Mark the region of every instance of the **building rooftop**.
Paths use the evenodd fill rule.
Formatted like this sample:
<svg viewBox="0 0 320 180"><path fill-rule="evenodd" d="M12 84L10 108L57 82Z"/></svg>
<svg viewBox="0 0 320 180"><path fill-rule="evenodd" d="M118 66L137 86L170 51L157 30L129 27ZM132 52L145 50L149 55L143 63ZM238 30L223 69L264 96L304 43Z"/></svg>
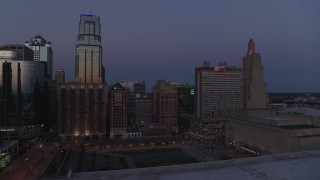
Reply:
<svg viewBox="0 0 320 180"><path fill-rule="evenodd" d="M113 87L112 85L112 91L115 90L120 90L125 91L125 88L123 86L122 87L120 83L116 83Z"/></svg>
<svg viewBox="0 0 320 180"><path fill-rule="evenodd" d="M291 107L289 108L284 108L283 111L287 113L294 114L298 114L310 116L320 116L320 109L311 108L305 107Z"/></svg>
<svg viewBox="0 0 320 180"><path fill-rule="evenodd" d="M203 163L199 163L180 165L133 169L121 170L105 171L81 173L74 173L71 179L83 180L86 179L96 180L94 179L121 179L140 180L153 179L162 180L173 179L177 180L184 179L192 180L205 179L244 179L248 180L261 179L319 179L320 175L319 167L320 161L320 150L315 151L309 151L294 153L264 156L249 158L237 159L221 161L215 161Z"/></svg>
<svg viewBox="0 0 320 180"><path fill-rule="evenodd" d="M293 125L281 126L278 127L292 130L305 129L316 128L320 128L319 126L317 126L306 124L301 124L297 125Z"/></svg>

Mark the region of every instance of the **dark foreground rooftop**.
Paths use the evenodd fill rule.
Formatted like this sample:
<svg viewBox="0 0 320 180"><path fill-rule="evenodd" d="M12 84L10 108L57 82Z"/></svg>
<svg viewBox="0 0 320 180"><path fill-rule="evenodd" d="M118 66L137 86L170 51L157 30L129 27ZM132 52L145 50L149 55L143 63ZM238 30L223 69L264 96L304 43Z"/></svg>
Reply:
<svg viewBox="0 0 320 180"><path fill-rule="evenodd" d="M121 170L106 171L82 173L73 174L71 179L84 180L90 179L93 180L110 179L145 180L150 179L165 180L170 179L179 180L181 179L186 180L195 179L193 180L204 179L244 179L248 180L253 179L320 179L320 173L319 169L320 159L320 150L311 151L265 156L221 161L217 161L202 163L198 163L182 165L168 166L145 168Z"/></svg>

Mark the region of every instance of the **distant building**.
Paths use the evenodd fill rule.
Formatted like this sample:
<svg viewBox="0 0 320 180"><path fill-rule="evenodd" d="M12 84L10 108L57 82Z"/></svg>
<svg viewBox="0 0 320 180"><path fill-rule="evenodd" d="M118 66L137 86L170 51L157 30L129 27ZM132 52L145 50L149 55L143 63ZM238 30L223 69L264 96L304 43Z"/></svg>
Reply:
<svg viewBox="0 0 320 180"><path fill-rule="evenodd" d="M270 153L283 153L312 150L320 148L320 110L316 109L306 108L298 107L300 108L284 108L278 111L262 110L247 110L236 115L235 118L226 122L226 138L225 136L226 145L232 146L241 151L245 151L249 153L259 154Z"/></svg>
<svg viewBox="0 0 320 180"><path fill-rule="evenodd" d="M135 99L135 119L137 124L152 123L153 121L153 109L152 111L153 106L152 99L151 95L147 95L147 94L145 95L137 95Z"/></svg>
<svg viewBox="0 0 320 180"><path fill-rule="evenodd" d="M6 45L0 46L0 50L5 50L1 52L3 53L1 54L5 54L10 53L10 52L16 54L14 55L8 55L15 59L12 60L30 61L33 61L34 59L34 54L33 50L28 47L24 45L18 44L8 44L10 45ZM6 57L4 56L1 57L4 59L6 59Z"/></svg>
<svg viewBox="0 0 320 180"><path fill-rule="evenodd" d="M220 120L227 119L232 117L236 111L243 108L243 91L242 72L240 68L233 67L229 67L225 64L219 64L219 66L211 67L208 63L202 67L195 68L196 86L196 114L198 119L205 120Z"/></svg>
<svg viewBox="0 0 320 180"><path fill-rule="evenodd" d="M165 125L167 129L168 129L172 132L178 132L178 93L176 89L167 82L163 80L158 80L155 87L153 89L153 108L155 117L158 123Z"/></svg>
<svg viewBox="0 0 320 180"><path fill-rule="evenodd" d="M58 131L60 135L64 138L82 136L104 136L106 133L106 113L107 93L107 89L106 85L102 84L82 84L78 82L72 82L65 84L59 84L57 90L57 95L58 103L57 101L58 113Z"/></svg>
<svg viewBox="0 0 320 180"><path fill-rule="evenodd" d="M128 124L129 126L133 126L137 123L135 117L136 111L135 113L136 107L136 95L141 95L145 93L145 82L143 81L123 81L119 84L127 90L127 112L128 118L127 116Z"/></svg>
<svg viewBox="0 0 320 180"><path fill-rule="evenodd" d="M42 36L38 35L34 37L31 40L26 42L25 45L26 46L33 50L34 54L33 60L36 61L40 61L45 63L46 65L46 73L48 78L51 79L52 75L53 61L53 55L51 42L47 42Z"/></svg>
<svg viewBox="0 0 320 180"><path fill-rule="evenodd" d="M265 81L264 80L263 71L263 67L261 63L261 57L259 53L256 53L255 48L255 44L254 42L251 38L248 44L248 48L247 55L243 57L243 88L244 108L247 109L267 109L269 106L269 98L267 92L267 86Z"/></svg>
<svg viewBox="0 0 320 180"><path fill-rule="evenodd" d="M102 64L102 51L101 38L100 17L96 15L89 15L83 14L80 16L79 31L78 38L76 48L75 74L75 77L79 79L81 83L92 84L100 83L104 83L104 72L105 74L104 68Z"/></svg>
<svg viewBox="0 0 320 180"><path fill-rule="evenodd" d="M122 87L129 89L130 92L134 92L136 94L145 94L145 81L123 81L120 83Z"/></svg>
<svg viewBox="0 0 320 180"><path fill-rule="evenodd" d="M55 75L55 79L57 84L64 84L65 82L65 73L63 69L61 68L60 68L56 70Z"/></svg>
<svg viewBox="0 0 320 180"><path fill-rule="evenodd" d="M133 139L140 138L142 137L141 133L139 129L135 127L136 128L127 128L126 131L126 137L124 138L129 139Z"/></svg>
<svg viewBox="0 0 320 180"><path fill-rule="evenodd" d="M188 83L174 82L170 82L170 85L174 87L174 89L176 89L178 93L178 122L179 132L184 132L191 128L191 120L195 115L195 104L196 106L195 99L195 86L193 85L189 85Z"/></svg>
<svg viewBox="0 0 320 180"><path fill-rule="evenodd" d="M124 87L123 87L118 83L117 83L110 89L109 96L109 102L110 132L110 138L126 138L127 117L127 112L126 107L127 109L127 92Z"/></svg>

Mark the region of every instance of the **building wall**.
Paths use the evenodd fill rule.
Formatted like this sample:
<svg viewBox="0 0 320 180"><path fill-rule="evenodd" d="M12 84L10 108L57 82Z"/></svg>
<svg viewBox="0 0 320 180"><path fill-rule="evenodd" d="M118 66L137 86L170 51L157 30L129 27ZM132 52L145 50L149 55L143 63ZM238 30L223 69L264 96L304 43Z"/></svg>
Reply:
<svg viewBox="0 0 320 180"><path fill-rule="evenodd" d="M150 97L138 97L140 98L136 98L136 102L135 107L136 108L135 113L135 117L137 124L146 123L152 123L153 118L152 105L152 98Z"/></svg>
<svg viewBox="0 0 320 180"><path fill-rule="evenodd" d="M109 95L109 99L110 127L110 138L125 138L126 136L127 116L127 93L125 89L119 84L117 84L111 88Z"/></svg>
<svg viewBox="0 0 320 180"><path fill-rule="evenodd" d="M62 84L58 85L57 95L58 99L58 117L59 133L63 136L88 136L97 135L102 136L106 134L106 113L107 91L107 87L102 84L97 85L95 84L87 84L69 83L67 84Z"/></svg>
<svg viewBox="0 0 320 180"><path fill-rule="evenodd" d="M130 126L133 126L138 123L136 117L136 96L139 96L145 94L145 82L143 81L123 81L119 84L127 90L127 115L128 121Z"/></svg>
<svg viewBox="0 0 320 180"><path fill-rule="evenodd" d="M75 77L79 79L81 83L86 83L90 84L95 83L104 83L104 68L102 64L102 51L100 31L100 17L95 15L88 15L82 14L80 17L79 30L78 39L76 49Z"/></svg>
<svg viewBox="0 0 320 180"><path fill-rule="evenodd" d="M196 78L196 106L197 118L207 120L223 119L227 119L233 116L236 111L243 108L243 103L242 74L241 69L237 68L229 68L225 65L221 66L213 67L202 67L196 68L195 72Z"/></svg>
<svg viewBox="0 0 320 180"><path fill-rule="evenodd" d="M153 105L154 113L158 122L164 124L170 131L174 131L174 132L178 131L178 92L169 83L162 80L158 80L156 85L153 89Z"/></svg>
<svg viewBox="0 0 320 180"><path fill-rule="evenodd" d="M178 125L178 107L177 92L173 92L160 91L157 95L159 112L158 116L159 118L159 122L165 125L169 128L173 130L173 131L177 131Z"/></svg>
<svg viewBox="0 0 320 180"><path fill-rule="evenodd" d="M228 142L234 142L238 149L242 145L246 145L257 148L261 150L267 151L273 153L279 153L290 152L294 151L292 148L292 144L295 144L293 138L291 138L289 133L276 127L271 127L264 125L259 124L250 122L233 120L230 120L225 123L226 129L226 135L225 140Z"/></svg>
<svg viewBox="0 0 320 180"><path fill-rule="evenodd" d="M100 46L80 45L77 46L76 67L76 76L80 81L82 83L90 83L88 84L95 83L102 83L102 47Z"/></svg>
<svg viewBox="0 0 320 180"><path fill-rule="evenodd" d="M141 137L141 132L127 132L126 135L126 139L141 138L142 136Z"/></svg>
<svg viewBox="0 0 320 180"><path fill-rule="evenodd" d="M246 145L257 148L263 151L274 153L283 153L301 151L316 149L320 148L320 135L320 127L316 128L311 128L291 129L283 128L283 125L277 127L277 124L273 123L274 125L262 123L261 120L252 121L238 120L233 119L226 122L226 143L234 143L238 148L242 145ZM300 123L295 122L299 125L308 124L308 122L299 121ZM286 120L281 121L290 121L290 119Z"/></svg>
<svg viewBox="0 0 320 180"><path fill-rule="evenodd" d="M57 84L64 84L65 82L65 74L63 69L57 69L55 75L55 79Z"/></svg>

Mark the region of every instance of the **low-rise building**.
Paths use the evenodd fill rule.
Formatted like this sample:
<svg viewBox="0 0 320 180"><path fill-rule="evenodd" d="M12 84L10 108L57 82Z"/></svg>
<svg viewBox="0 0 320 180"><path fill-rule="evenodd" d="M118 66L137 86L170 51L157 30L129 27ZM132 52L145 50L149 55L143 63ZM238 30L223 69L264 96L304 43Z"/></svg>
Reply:
<svg viewBox="0 0 320 180"><path fill-rule="evenodd" d="M311 150L320 148L320 110L308 108L304 108L285 108L279 111L257 110L250 110L242 112L236 115L234 119L227 121L226 126L226 145L232 145L238 149L253 151L256 153L282 153L302 151Z"/></svg>
<svg viewBox="0 0 320 180"><path fill-rule="evenodd" d="M164 124L156 123L143 123L145 124L141 124L139 128L140 128L141 133L142 137L146 138L151 137L164 137L171 136L171 131L167 129L167 128Z"/></svg>
<svg viewBox="0 0 320 180"><path fill-rule="evenodd" d="M70 83L58 85L57 91L58 127L58 131L60 135L64 138L68 137L87 136L104 136L106 133L106 111L107 93L107 89L106 85L102 84L82 84L78 82L70 82Z"/></svg>

